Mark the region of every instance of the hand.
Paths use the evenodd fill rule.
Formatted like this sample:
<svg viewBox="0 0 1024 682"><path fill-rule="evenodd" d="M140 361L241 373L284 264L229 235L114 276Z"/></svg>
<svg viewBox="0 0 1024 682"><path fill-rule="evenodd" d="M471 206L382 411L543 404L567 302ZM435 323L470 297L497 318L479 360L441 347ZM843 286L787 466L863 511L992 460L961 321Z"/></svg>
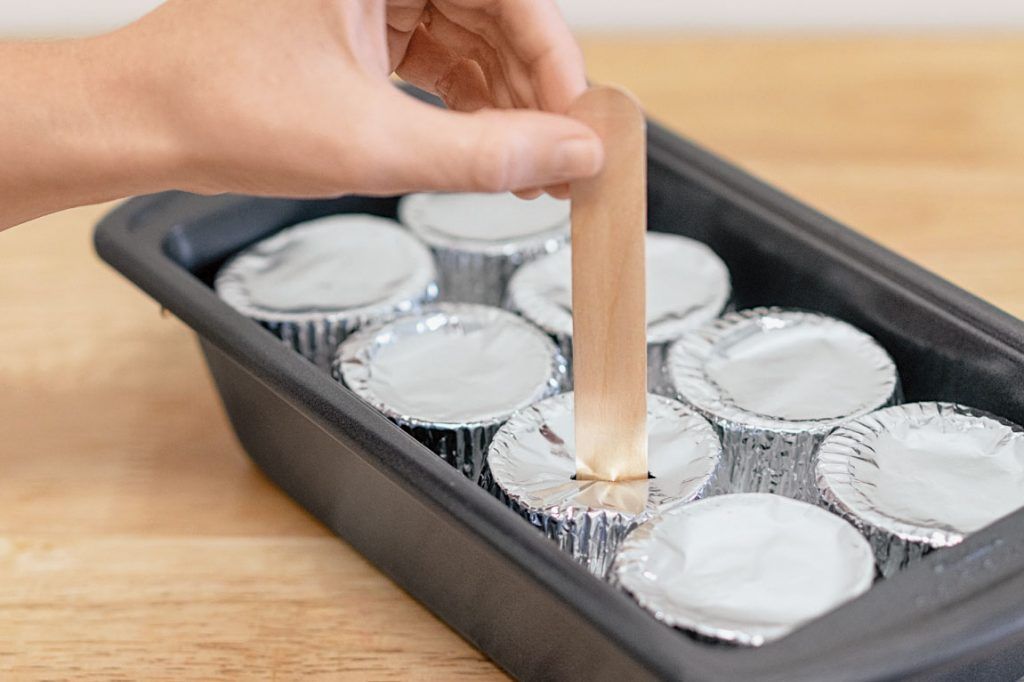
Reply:
<svg viewBox="0 0 1024 682"><path fill-rule="evenodd" d="M601 145L590 128L560 115L586 86L581 54L551 0L303 0L171 0L148 16L105 40L111 59L137 64L149 72L163 98L162 124L181 145L181 186L192 191L326 197L343 193L391 194L416 190L526 190L545 186L564 197L566 181L598 172L602 159ZM397 90L387 77L394 71L413 84L442 96L452 111L426 106Z"/></svg>

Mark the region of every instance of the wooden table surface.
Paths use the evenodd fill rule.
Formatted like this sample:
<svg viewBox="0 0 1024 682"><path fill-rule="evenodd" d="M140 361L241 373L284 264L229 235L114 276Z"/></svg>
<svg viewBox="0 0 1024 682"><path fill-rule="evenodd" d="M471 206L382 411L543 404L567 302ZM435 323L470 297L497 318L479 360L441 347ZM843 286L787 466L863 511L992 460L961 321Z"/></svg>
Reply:
<svg viewBox="0 0 1024 682"><path fill-rule="evenodd" d="M102 206L67 211L0 234L0 307L9 318L0 335L0 676L4 679L291 679L295 678L412 679L492 678L502 673L272 486L247 460L228 427L189 330L97 260L89 240ZM592 77L631 87L655 117L1020 317L1024 309L1024 35L991 38L867 39L591 39L584 42Z"/></svg>

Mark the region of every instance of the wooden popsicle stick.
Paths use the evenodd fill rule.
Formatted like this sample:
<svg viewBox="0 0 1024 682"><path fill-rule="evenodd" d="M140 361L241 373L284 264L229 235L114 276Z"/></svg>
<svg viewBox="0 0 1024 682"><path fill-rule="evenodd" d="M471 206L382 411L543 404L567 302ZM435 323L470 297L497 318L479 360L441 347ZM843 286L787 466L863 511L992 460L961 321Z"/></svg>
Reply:
<svg viewBox="0 0 1024 682"><path fill-rule="evenodd" d="M571 183L573 351L577 479L616 481L648 478L646 421L647 407L647 359L645 289L646 175L645 119L636 101L628 92L612 87L592 87L571 105L568 114L592 127L605 143L605 165L600 175Z"/></svg>

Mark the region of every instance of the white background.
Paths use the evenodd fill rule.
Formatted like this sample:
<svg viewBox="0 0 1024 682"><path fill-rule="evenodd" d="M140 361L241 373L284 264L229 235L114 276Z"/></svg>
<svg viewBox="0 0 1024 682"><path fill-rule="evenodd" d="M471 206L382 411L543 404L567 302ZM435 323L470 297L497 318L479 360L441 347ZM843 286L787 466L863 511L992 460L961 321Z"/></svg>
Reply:
<svg viewBox="0 0 1024 682"><path fill-rule="evenodd" d="M580 30L681 30L724 32L729 31L786 31L983 29L994 30L1024 27L1024 0L818 0L705 0L698 2L683 0L557 0L573 27ZM159 0L0 0L0 36L42 36L78 34L96 32L127 22L158 4Z"/></svg>

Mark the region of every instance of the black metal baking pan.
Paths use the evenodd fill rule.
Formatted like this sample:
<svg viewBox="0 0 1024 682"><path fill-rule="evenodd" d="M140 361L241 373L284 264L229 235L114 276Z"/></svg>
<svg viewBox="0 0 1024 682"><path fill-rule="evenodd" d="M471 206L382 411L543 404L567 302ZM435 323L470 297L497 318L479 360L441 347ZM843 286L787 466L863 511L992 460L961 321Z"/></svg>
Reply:
<svg viewBox="0 0 1024 682"><path fill-rule="evenodd" d="M527 679L840 680L926 679L1017 680L1024 672L1024 512L1018 512L871 589L868 593L781 640L753 650L700 643L657 622L624 595L580 568L524 521L267 332L222 303L209 286L218 267L229 255L289 224L334 212L365 212L394 217L396 198L347 197L325 202L169 193L132 199L105 218L97 228L94 244L103 258L195 330L237 436L253 460L290 495L509 673ZM814 309L845 319L875 336L896 359L908 399L964 402L1024 424L1024 324L766 185L714 155L652 123L649 130L649 223L653 229L684 234L709 243L730 266L738 307L773 304Z"/></svg>

